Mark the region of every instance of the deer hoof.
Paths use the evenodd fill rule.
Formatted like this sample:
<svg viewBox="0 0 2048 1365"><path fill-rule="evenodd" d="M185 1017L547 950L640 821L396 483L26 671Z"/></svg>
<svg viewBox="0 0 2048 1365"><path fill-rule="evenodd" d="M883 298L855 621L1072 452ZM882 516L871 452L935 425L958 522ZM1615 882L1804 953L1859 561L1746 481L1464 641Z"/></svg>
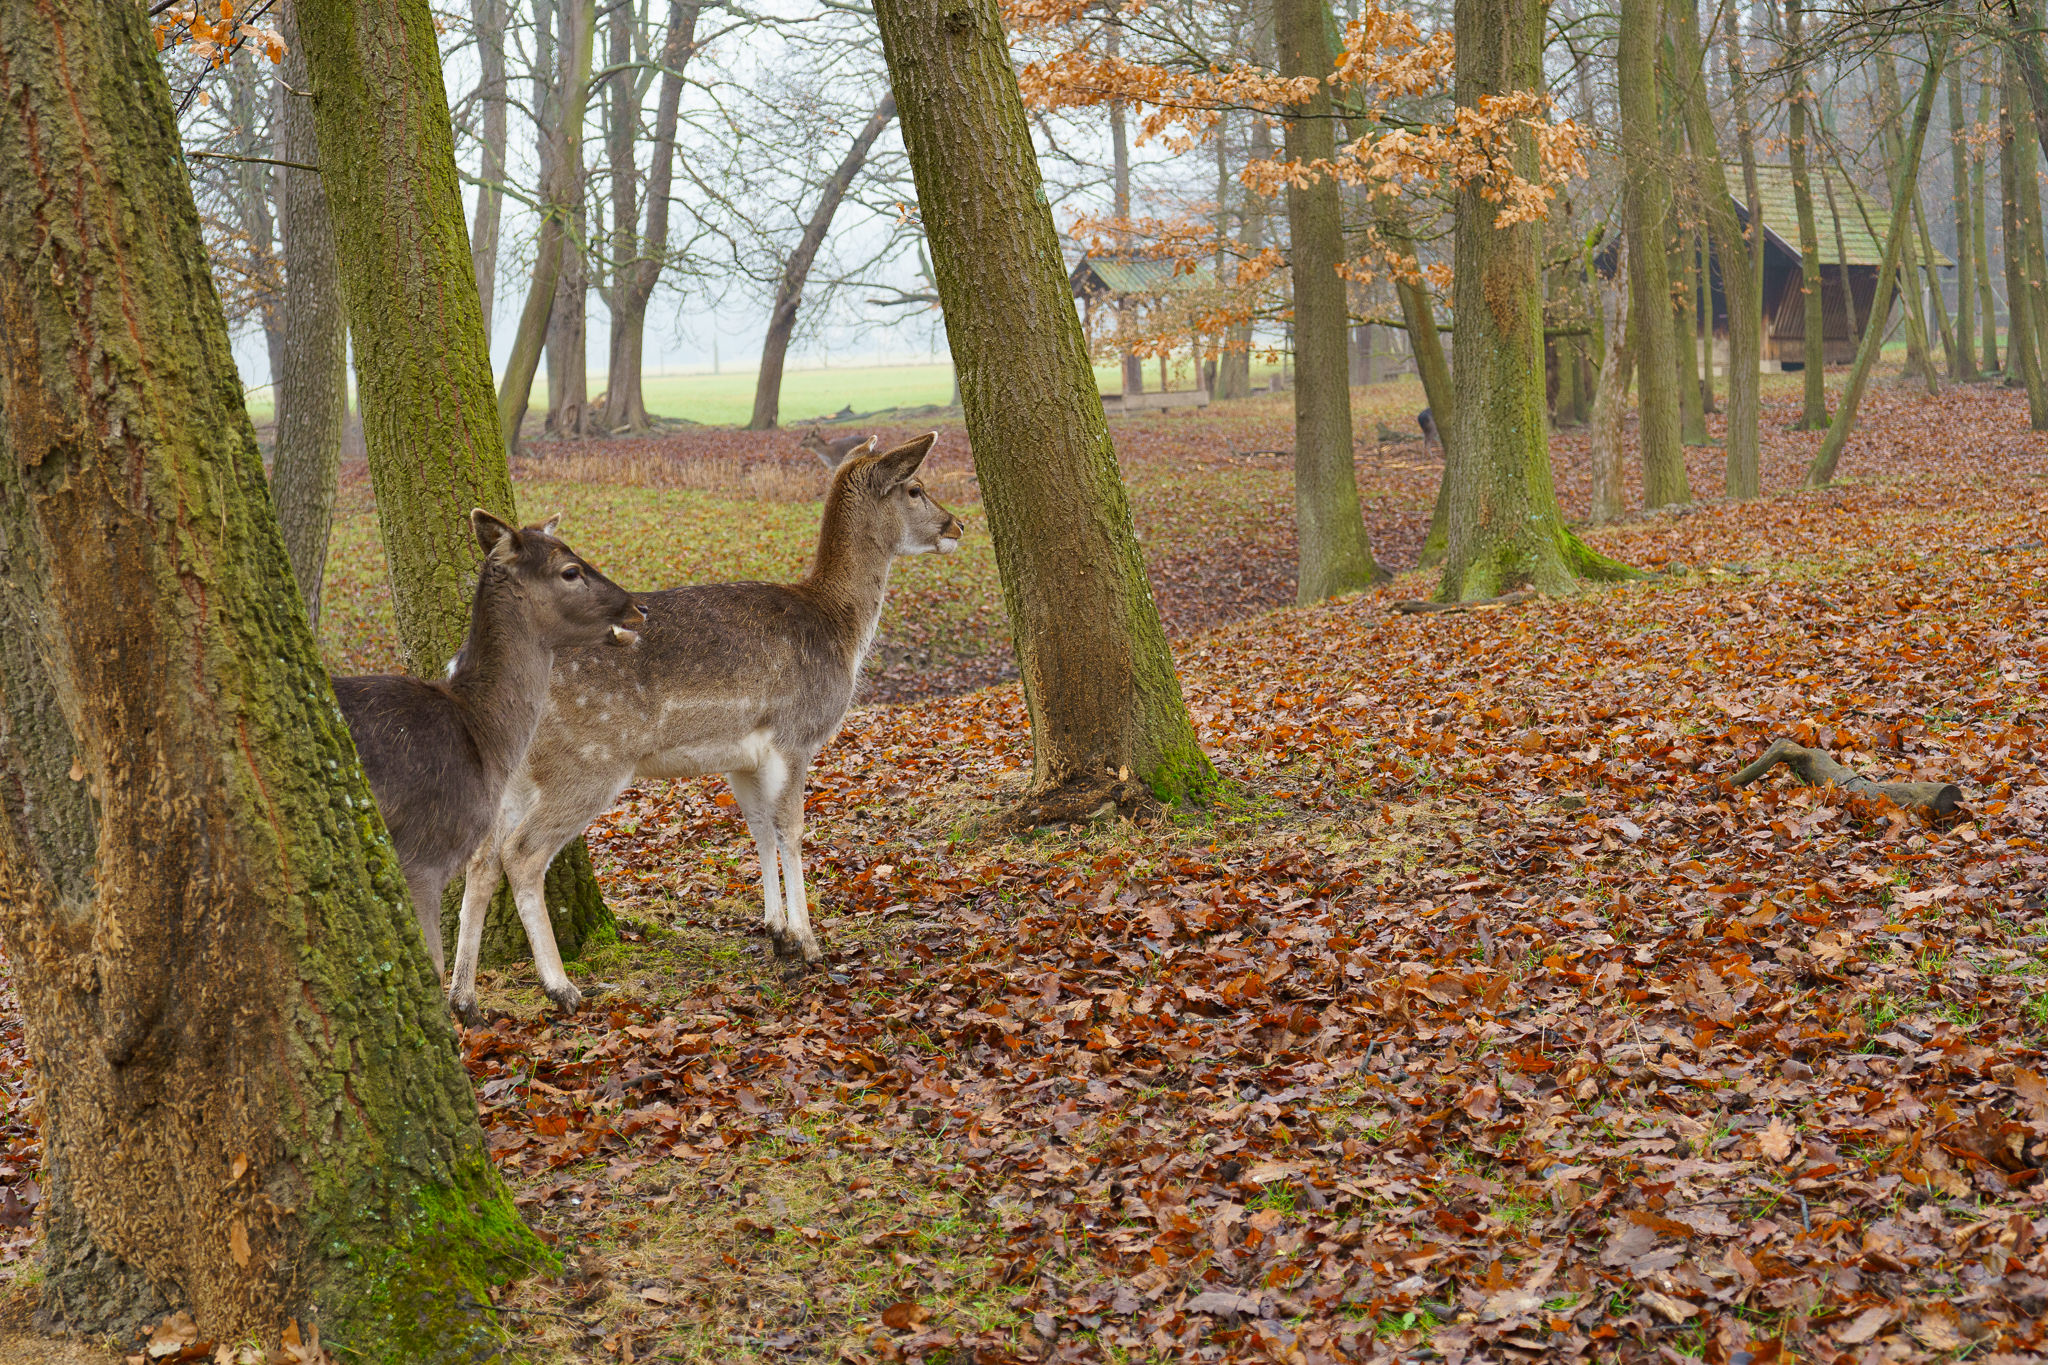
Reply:
<svg viewBox="0 0 2048 1365"><path fill-rule="evenodd" d="M547 989L546 993L557 1008L568 1014L575 1014L581 1007L584 999L583 994L574 984L565 982L560 990Z"/></svg>
<svg viewBox="0 0 2048 1365"><path fill-rule="evenodd" d="M485 1024L485 1016L478 1003L473 998L467 1001L459 1002L451 999L449 1003L451 1011L464 1026L470 1028L479 1028Z"/></svg>

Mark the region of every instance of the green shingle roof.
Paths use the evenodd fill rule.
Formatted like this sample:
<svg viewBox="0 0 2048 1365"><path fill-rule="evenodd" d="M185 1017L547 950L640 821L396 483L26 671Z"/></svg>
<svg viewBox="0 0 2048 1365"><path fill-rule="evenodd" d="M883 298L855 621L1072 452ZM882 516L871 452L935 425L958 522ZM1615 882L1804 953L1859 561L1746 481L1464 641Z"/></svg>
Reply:
<svg viewBox="0 0 2048 1365"><path fill-rule="evenodd" d="M1186 277L1177 278L1171 261L1101 257L1085 254L1069 276L1076 296L1098 286L1113 295L1158 295L1170 292L1181 286Z"/></svg>
<svg viewBox="0 0 2048 1365"><path fill-rule="evenodd" d="M1884 236L1890 229L1890 211L1872 202L1842 175L1816 167L1809 169L1809 184L1818 231L1819 260L1823 266L1847 265L1876 267L1882 264ZM1765 231L1795 256L1799 255L1797 214L1793 194L1792 172L1788 165L1759 164L1757 168L1761 214ZM1723 164L1728 188L1737 205L1746 211L1747 194L1740 164ZM1948 266L1954 263L1937 251L1936 266ZM1839 248L1835 214L1840 218ZM1829 201L1829 188L1833 194L1832 210Z"/></svg>

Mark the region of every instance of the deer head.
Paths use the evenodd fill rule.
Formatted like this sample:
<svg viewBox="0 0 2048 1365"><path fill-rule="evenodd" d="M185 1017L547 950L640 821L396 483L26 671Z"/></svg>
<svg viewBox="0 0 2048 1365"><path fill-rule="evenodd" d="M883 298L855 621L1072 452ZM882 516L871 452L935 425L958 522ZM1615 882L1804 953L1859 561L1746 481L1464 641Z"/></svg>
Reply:
<svg viewBox="0 0 2048 1365"><path fill-rule="evenodd" d="M855 515L850 519L873 528L873 534L895 554L949 553L956 549L964 530L956 515L932 499L917 474L938 435L932 431L881 454L872 453L873 437L851 450L835 476L832 498Z"/></svg>
<svg viewBox="0 0 2048 1365"><path fill-rule="evenodd" d="M560 513L538 525L517 529L481 508L471 511L472 526L485 555L486 573L497 572L526 603L534 636L553 650L606 642L618 645L635 644L645 615L629 594L590 565L556 536Z"/></svg>

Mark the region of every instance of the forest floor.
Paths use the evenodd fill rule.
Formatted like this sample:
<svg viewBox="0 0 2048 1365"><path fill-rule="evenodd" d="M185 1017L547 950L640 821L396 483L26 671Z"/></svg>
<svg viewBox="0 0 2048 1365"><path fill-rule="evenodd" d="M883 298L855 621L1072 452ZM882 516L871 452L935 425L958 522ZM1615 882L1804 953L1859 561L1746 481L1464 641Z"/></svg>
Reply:
<svg viewBox="0 0 2048 1365"><path fill-rule="evenodd" d="M806 861L830 964L792 977L764 958L750 845L716 780L637 787L591 833L622 935L571 969L596 998L575 1018L550 1016L524 967L486 978L490 1026L462 1035L494 1155L566 1267L505 1294L536 1359L588 1361L1775 1360L2039 1360L2048 1308L2048 953L2047 439L2025 432L2024 400L2002 389L1874 392L1835 489L1789 492L1817 437L1785 432L1790 390L1770 389L1763 499L1694 507L1588 533L1594 546L1655 575L1574 598L1419 618L1391 612L1425 577L1314 609L1282 609L1293 556L1284 457L1231 453L1286 446L1286 404L1118 425L1141 525L1170 620L1189 707L1231 794L1211 808L1005 838L988 827L1029 776L1029 732L1015 685L957 690L1001 670L956 647L992 621L970 551L899 574L897 679L932 670L926 700L858 709L813 772ZM800 564L802 461L770 462L728 432L708 455L759 486L749 501L687 481L664 452L544 451L521 476L587 499L570 537L606 568L758 562L777 575ZM1876 776L1959 782L1966 807L1940 823L1775 778L1738 790L1726 778L1782 734ZM1360 460L1376 549L1411 563L1436 476L1415 445L1385 445ZM33 1229L34 1137L16 1031L0 1033L8 1101L0 1257L19 1262ZM1567 510L1584 505L1584 437L1554 443ZM954 441L934 480L972 510L970 478ZM1694 489L1718 488L1718 449L1693 451ZM689 494L707 521L667 520L661 499ZM732 527L731 560L687 542Z"/></svg>

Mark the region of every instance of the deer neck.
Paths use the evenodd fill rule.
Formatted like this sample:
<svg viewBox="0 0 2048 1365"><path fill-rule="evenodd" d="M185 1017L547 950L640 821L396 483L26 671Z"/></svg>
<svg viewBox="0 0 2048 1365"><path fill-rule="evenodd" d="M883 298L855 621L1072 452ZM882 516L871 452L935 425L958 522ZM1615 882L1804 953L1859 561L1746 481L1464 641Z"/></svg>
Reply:
<svg viewBox="0 0 2048 1365"><path fill-rule="evenodd" d="M490 771L503 775L515 768L531 742L547 700L553 651L533 630L524 595L512 582L509 569L486 563L473 601L470 633L446 686L464 705L470 731L481 759Z"/></svg>
<svg viewBox="0 0 2048 1365"><path fill-rule="evenodd" d="M893 544L885 543L874 527L860 524L837 499L828 503L812 568L799 587L839 628L850 667L857 669L876 629L895 552Z"/></svg>

